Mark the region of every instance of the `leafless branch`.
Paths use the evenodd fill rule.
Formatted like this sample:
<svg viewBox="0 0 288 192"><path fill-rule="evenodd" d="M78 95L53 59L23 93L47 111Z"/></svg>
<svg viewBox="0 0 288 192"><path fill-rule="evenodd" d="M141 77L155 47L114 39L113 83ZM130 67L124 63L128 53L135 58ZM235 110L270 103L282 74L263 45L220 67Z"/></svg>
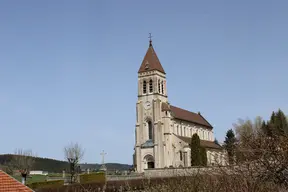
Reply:
<svg viewBox="0 0 288 192"><path fill-rule="evenodd" d="M84 155L84 151L82 147L77 143L70 143L69 145L64 148L64 154L65 158L68 162L70 166L71 182L76 182L77 172L77 168Z"/></svg>
<svg viewBox="0 0 288 192"><path fill-rule="evenodd" d="M25 171L27 174L31 170L35 162L35 160L36 154L33 154L32 150L30 150L16 149L13 156L12 157L11 161L10 161L8 166L11 171L15 170L19 170L21 173Z"/></svg>

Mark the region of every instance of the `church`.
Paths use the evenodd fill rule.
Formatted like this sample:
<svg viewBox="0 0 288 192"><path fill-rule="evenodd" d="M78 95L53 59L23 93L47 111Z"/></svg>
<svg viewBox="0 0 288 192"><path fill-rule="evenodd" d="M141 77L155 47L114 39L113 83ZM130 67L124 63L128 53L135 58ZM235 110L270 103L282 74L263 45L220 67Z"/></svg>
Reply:
<svg viewBox="0 0 288 192"><path fill-rule="evenodd" d="M133 162L136 172L142 173L146 169L178 167L191 167L190 143L193 134L197 133L200 139L200 145L206 148L208 165L219 164L224 164L225 160L225 153L221 146L214 142L214 138L213 127L204 117L200 112L196 113L180 108L169 103L166 80L166 74L161 64L153 47L151 39L150 38L149 46L138 72L138 100L136 106L135 146L134 149Z"/></svg>

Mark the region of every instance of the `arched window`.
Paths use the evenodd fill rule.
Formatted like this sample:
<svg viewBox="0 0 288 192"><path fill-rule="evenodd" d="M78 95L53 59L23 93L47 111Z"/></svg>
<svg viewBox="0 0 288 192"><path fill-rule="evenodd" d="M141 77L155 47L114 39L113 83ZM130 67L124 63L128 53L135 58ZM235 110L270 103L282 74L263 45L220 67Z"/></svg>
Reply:
<svg viewBox="0 0 288 192"><path fill-rule="evenodd" d="M182 161L182 151L179 152L180 157L180 161Z"/></svg>
<svg viewBox="0 0 288 192"><path fill-rule="evenodd" d="M162 94L164 94L164 85L162 80L161 84Z"/></svg>
<svg viewBox="0 0 288 192"><path fill-rule="evenodd" d="M153 83L152 78L149 82L149 92L152 93L153 91Z"/></svg>
<svg viewBox="0 0 288 192"><path fill-rule="evenodd" d="M148 135L149 139L151 139L152 141L153 137L153 131L152 122L150 121L148 121Z"/></svg>
<svg viewBox="0 0 288 192"><path fill-rule="evenodd" d="M147 86L146 88L147 84L145 80L143 82L143 94L146 94L147 92Z"/></svg>
<svg viewBox="0 0 288 192"><path fill-rule="evenodd" d="M161 93L161 87L160 80L158 80L158 93Z"/></svg>

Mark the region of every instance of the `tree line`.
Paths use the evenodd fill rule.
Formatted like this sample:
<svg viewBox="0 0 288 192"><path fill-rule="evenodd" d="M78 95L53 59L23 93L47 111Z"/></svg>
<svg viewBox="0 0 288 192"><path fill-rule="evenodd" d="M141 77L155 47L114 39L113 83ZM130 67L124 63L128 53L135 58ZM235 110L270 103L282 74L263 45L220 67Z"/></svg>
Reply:
<svg viewBox="0 0 288 192"><path fill-rule="evenodd" d="M256 117L254 121L247 119L248 120L239 119L237 123L233 125L234 128L227 131L223 146L222 147L226 150L229 164L231 165L239 163L245 161L247 151L256 150L251 148L256 146L250 146L252 141L258 141L260 138L265 139L269 138L270 141L281 138L286 138L288 134L288 121L283 111L279 110L275 112L273 111L269 120L267 122L260 117ZM206 149L200 145L200 139L196 132L192 137L190 145L191 149L191 166L207 166L207 160ZM216 145L220 145L216 138L215 141Z"/></svg>
<svg viewBox="0 0 288 192"><path fill-rule="evenodd" d="M14 175L15 171L20 173L25 180L31 170L37 170L46 171L49 173L61 173L64 171L70 175L71 182L75 182L78 174L82 172L82 169L89 169L92 171L99 170L101 166L100 164L82 164L80 163L83 158L84 154L84 149L77 143L71 143L64 147L63 151L64 155L64 159L67 161L62 161L53 159L37 157L37 155L30 150L18 149L15 150L14 154L8 154L0 155L0 168L9 174ZM130 165L115 163L107 163L106 165L107 169L112 170L125 170L132 169Z"/></svg>
<svg viewBox="0 0 288 192"><path fill-rule="evenodd" d="M14 170L28 169L29 170L40 170L47 171L53 173L60 173L64 170L68 170L69 166L69 165L66 161L54 160L56 159L43 158L35 156L32 152L28 152L27 150L21 150L19 148L15 154L10 154L0 155L0 164L4 167L5 167L7 172L12 174Z"/></svg>
<svg viewBox="0 0 288 192"><path fill-rule="evenodd" d="M227 150L229 165L235 165L243 167L247 169L253 170L254 177L264 182L269 182L281 185L288 186L287 174L288 172L288 120L284 113L280 109L277 111L272 113L269 120L265 121L261 117L257 117L253 120L239 120L238 123L234 124L234 129L227 130L224 147Z"/></svg>

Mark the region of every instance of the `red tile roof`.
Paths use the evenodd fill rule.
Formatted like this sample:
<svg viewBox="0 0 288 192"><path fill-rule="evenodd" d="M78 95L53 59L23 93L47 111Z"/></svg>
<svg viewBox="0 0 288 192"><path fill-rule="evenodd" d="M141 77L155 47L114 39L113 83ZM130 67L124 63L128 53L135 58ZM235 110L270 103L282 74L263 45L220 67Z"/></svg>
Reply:
<svg viewBox="0 0 288 192"><path fill-rule="evenodd" d="M143 72L156 70L165 74L165 72L161 64L153 47L151 41L150 44L145 56L139 69L138 73L142 73Z"/></svg>
<svg viewBox="0 0 288 192"><path fill-rule="evenodd" d="M168 104L169 103L162 103L162 107L161 105L162 111L171 111L173 117L177 119L182 120L204 126L211 129L213 128L211 124L199 113L198 114L196 113L185 110L178 107L173 106Z"/></svg>
<svg viewBox="0 0 288 192"><path fill-rule="evenodd" d="M212 126L199 112L198 114L193 112L191 112L187 110L182 109L174 106L170 106L171 111L174 118L187 121L190 122L197 123L195 124L203 125L207 127L212 128Z"/></svg>
<svg viewBox="0 0 288 192"><path fill-rule="evenodd" d="M1 170L0 171L0 192L33 192L33 190L24 185L18 181L7 174Z"/></svg>

